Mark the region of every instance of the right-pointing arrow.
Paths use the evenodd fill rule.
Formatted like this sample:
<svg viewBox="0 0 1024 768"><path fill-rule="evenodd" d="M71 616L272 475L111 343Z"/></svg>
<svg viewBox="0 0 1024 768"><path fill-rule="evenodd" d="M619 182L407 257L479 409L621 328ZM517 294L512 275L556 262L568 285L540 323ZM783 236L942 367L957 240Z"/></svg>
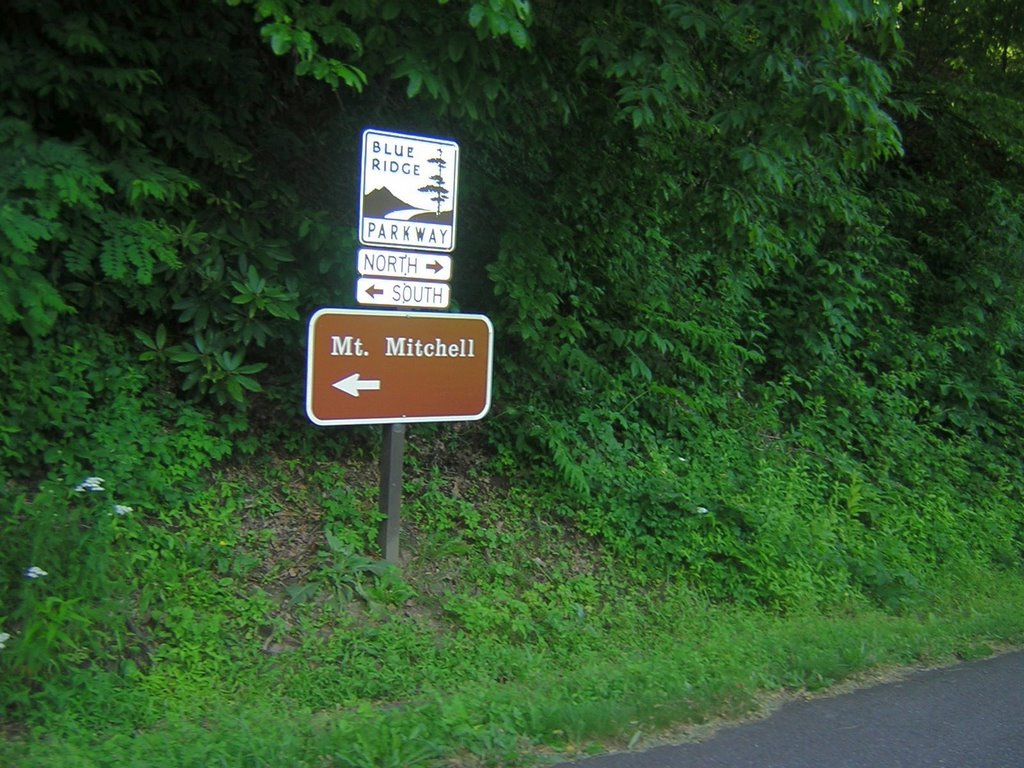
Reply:
<svg viewBox="0 0 1024 768"><path fill-rule="evenodd" d="M347 377L331 384L331 386L353 397L359 397L361 391L372 390L381 390L381 380L360 380L360 373L353 373Z"/></svg>

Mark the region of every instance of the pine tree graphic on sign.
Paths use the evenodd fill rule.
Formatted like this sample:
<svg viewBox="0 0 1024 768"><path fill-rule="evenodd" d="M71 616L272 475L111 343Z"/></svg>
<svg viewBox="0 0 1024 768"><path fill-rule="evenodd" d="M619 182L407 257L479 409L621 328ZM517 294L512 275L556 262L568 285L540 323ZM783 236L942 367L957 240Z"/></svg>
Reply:
<svg viewBox="0 0 1024 768"><path fill-rule="evenodd" d="M429 177L433 183L420 188L417 191L431 193L430 199L437 204L436 214L440 215L442 204L449 199L450 192L444 185L444 179L442 175L447 164L442 155L442 149L438 147L438 156L434 158L430 158L426 161L437 166L435 174Z"/></svg>

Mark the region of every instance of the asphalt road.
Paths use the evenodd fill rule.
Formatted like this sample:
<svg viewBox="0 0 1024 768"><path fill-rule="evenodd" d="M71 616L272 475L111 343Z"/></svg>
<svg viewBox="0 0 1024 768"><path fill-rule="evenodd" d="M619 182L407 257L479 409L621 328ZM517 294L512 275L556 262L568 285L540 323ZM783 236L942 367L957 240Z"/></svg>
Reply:
<svg viewBox="0 0 1024 768"><path fill-rule="evenodd" d="M1024 652L1016 652L985 660L912 674L905 679L832 697L790 702L765 719L725 729L703 742L653 748L649 751L601 756L561 765L582 768L1024 768Z"/></svg>

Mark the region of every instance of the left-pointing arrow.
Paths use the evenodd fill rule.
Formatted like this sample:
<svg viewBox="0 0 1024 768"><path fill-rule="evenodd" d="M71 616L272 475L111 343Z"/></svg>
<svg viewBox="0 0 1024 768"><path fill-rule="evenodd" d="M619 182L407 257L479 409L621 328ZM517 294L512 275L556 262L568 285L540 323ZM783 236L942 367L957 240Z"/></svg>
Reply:
<svg viewBox="0 0 1024 768"><path fill-rule="evenodd" d="M372 390L381 390L381 380L360 380L360 373L354 373L343 379L335 382L331 386L353 397L359 397L361 391Z"/></svg>

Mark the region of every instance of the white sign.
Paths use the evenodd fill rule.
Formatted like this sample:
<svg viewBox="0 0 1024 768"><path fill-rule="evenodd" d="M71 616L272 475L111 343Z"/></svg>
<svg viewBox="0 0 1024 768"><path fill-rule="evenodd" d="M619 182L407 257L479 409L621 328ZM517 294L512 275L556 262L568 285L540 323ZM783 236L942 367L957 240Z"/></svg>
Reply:
<svg viewBox="0 0 1024 768"><path fill-rule="evenodd" d="M449 252L454 251L458 163L458 144L450 140L367 129L363 132L359 234L360 243L370 246Z"/></svg>
<svg viewBox="0 0 1024 768"><path fill-rule="evenodd" d="M376 249L359 249L357 256L357 266L359 274L383 277L445 281L450 280L452 271L452 258L445 255L382 250Z"/></svg>
<svg viewBox="0 0 1024 768"><path fill-rule="evenodd" d="M415 307L434 309L446 309L450 302L450 286L446 283L396 280L374 277L364 277L357 280L356 299L361 304L380 306Z"/></svg>

